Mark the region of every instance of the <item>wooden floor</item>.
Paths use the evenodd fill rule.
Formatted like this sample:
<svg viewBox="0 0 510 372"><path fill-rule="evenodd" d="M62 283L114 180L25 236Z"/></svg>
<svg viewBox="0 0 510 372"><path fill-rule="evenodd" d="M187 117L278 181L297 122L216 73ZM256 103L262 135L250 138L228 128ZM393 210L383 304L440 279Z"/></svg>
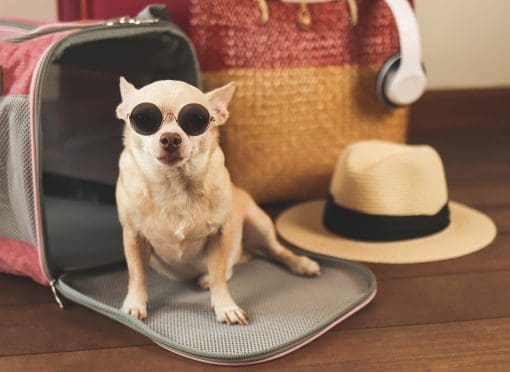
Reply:
<svg viewBox="0 0 510 372"><path fill-rule="evenodd" d="M245 369L270 370L357 370L361 371L400 370L510 370L510 116L505 124L489 128L483 121L466 130L437 128L410 135L412 143L432 143L444 158L452 199L466 203L488 213L496 222L499 232L495 242L487 248L459 259L434 263L410 265L370 265L378 280L379 293L370 305L311 344L281 359ZM226 367L212 367L177 356L160 348L131 330L80 306L69 304L66 310L59 310L48 290L24 278L0 275L0 371L129 371L234 370ZM271 207L273 214L279 207Z"/></svg>

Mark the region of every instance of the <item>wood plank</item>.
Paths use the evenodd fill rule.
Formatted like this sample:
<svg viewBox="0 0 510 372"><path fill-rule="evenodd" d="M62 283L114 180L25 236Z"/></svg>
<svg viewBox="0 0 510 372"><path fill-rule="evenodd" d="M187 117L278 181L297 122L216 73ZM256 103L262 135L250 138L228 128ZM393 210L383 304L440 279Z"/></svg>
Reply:
<svg viewBox="0 0 510 372"><path fill-rule="evenodd" d="M457 183L451 182L449 186L449 195L450 199L479 209L489 207L493 207L505 205L510 205L510 197L509 186L510 182L506 179L500 179L498 180L478 180L474 182Z"/></svg>
<svg viewBox="0 0 510 372"><path fill-rule="evenodd" d="M510 140L510 125L509 128L504 128L482 132L478 131L467 131L460 133L457 131L444 131L440 135L432 132L425 135L422 133L410 136L409 143L420 145L426 144L435 148L440 154L443 160L452 164L460 166L467 165L462 161L468 159L477 163L500 163L503 167L505 157L510 151L507 144ZM482 142L480 136L484 136Z"/></svg>
<svg viewBox="0 0 510 372"><path fill-rule="evenodd" d="M473 272L486 272L493 271L510 270L510 233L507 233L497 238L496 241L486 248L474 253L456 259L425 263L399 265L381 264L368 264L379 280L391 278L402 278L432 276Z"/></svg>
<svg viewBox="0 0 510 372"><path fill-rule="evenodd" d="M299 351L272 362L244 368L248 371L268 371L379 370L383 371L396 369L401 370L480 370L501 371L510 369L510 317L501 319L473 321L454 323L424 325L338 332L330 332ZM47 371L62 370L85 371L105 371L118 370L141 371L177 370L210 371L233 371L228 367L213 367L179 357L154 345L45 354L6 357L0 358L0 370L19 371Z"/></svg>
<svg viewBox="0 0 510 372"><path fill-rule="evenodd" d="M91 349L116 346L141 345L151 343L147 338L114 321L79 305L67 302L65 310L59 309L56 304L6 306L0 308L0 356L4 355Z"/></svg>
<svg viewBox="0 0 510 372"><path fill-rule="evenodd" d="M488 126L483 128L472 128L462 129L445 127L438 131L424 131L414 130L411 126L408 136L409 143L428 143L438 148L446 154L460 151L464 152L468 148L477 150L481 149L484 151L478 155L484 156L486 152L490 153L495 150L498 151L505 151L505 146L510 139L510 116L508 116L507 121L503 126L492 127Z"/></svg>
<svg viewBox="0 0 510 372"><path fill-rule="evenodd" d="M372 303L356 315L335 327L335 331L433 323L460 321L489 318L510 317L510 296L504 295L510 291L510 271L478 273L399 279L379 279L378 294ZM148 344L149 340L126 327L78 305L73 305L67 310L59 310L55 304L41 304L43 305L9 306L1 308L0 327L0 355L29 354L117 347Z"/></svg>
<svg viewBox="0 0 510 372"><path fill-rule="evenodd" d="M379 371L392 366L402 370L426 370L460 368L476 370L506 370L510 364L510 318L499 319L405 327L398 327L330 333L308 346L300 353L292 354L283 359L275 361L264 368L269 370L290 369L290 365L305 368L349 370L358 366L362 370L371 370L371 367L380 366Z"/></svg>
<svg viewBox="0 0 510 372"><path fill-rule="evenodd" d="M55 301L54 300L48 288L37 284L32 280L30 278L5 274L0 274L0 292L3 296L0 296L0 307L7 305L32 304L50 303Z"/></svg>
<svg viewBox="0 0 510 372"><path fill-rule="evenodd" d="M334 328L337 330L386 327L402 325L409 325L463 321L479 319L490 319L502 317L510 317L510 286L510 271L503 271L483 273L456 274L440 276L407 278L385 279L378 280L378 292L373 302L357 314Z"/></svg>
<svg viewBox="0 0 510 372"><path fill-rule="evenodd" d="M451 128L462 130L469 128L483 129L508 125L510 121L510 89L506 88L500 88L496 89L443 90L430 91L426 92L423 97L414 104L411 109L410 119L410 123L412 130L419 131L436 131Z"/></svg>

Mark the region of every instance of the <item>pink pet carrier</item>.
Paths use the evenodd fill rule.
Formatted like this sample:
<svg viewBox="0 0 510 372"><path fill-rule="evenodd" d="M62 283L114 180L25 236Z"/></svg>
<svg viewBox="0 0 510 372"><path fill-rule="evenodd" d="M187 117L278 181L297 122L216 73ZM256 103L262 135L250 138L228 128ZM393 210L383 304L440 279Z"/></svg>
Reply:
<svg viewBox="0 0 510 372"><path fill-rule="evenodd" d="M106 22L61 23L36 27L18 22L0 22L0 272L29 276L40 284L50 285L57 301L62 306L60 295L113 319L145 335L161 346L186 357L211 363L241 365L271 360L297 349L316 338L367 304L375 295L376 283L372 272L364 266L339 260L321 258L322 276L312 279L298 277L270 261L256 259L238 269L229 284L233 297L251 316L250 326L230 327L217 323L210 309L209 294L193 283L174 281L149 269L148 276L148 318L143 321L137 320L119 310L127 290L127 272L122 253L122 236L114 199L118 157L122 148L122 123L114 117L116 105L120 102L119 77L124 76L139 87L156 80L174 79L199 86L199 73L194 51L187 37L158 10L157 21L152 7L144 18L130 19L123 18Z"/></svg>
<svg viewBox="0 0 510 372"><path fill-rule="evenodd" d="M118 80L122 74L139 86L159 79L178 79L197 85L199 77L193 49L186 36L174 24L152 17L152 12L161 13L161 9L149 8L136 19L122 18L105 22L95 21L41 25L37 27L31 22L0 21L0 272L29 276L39 283L47 285L62 271L122 260L121 242L118 237L119 228L113 202L118 156L121 150L121 126L114 116L114 108L119 101ZM104 245L116 247L105 251Z"/></svg>

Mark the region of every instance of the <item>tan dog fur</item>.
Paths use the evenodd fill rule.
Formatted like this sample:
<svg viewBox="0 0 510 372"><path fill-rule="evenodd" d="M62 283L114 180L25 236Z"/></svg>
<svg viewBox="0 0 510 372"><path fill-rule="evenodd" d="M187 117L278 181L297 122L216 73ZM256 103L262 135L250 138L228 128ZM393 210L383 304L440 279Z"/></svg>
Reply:
<svg viewBox="0 0 510 372"><path fill-rule="evenodd" d="M202 287L210 290L212 306L219 322L247 324L247 315L232 299L227 284L228 279L232 276L234 265L245 261L254 254L262 253L284 264L294 273L311 276L320 274L319 264L304 256L297 256L278 242L272 221L256 204L248 193L232 184L224 162L224 155L218 144L218 125L223 125L228 118L227 106L233 95L235 87L232 83L205 94L193 86L177 81L159 81L138 89L121 77L120 85L122 101L117 108L117 116L126 122L124 133L124 148L119 161L120 172L117 184L116 195L119 218L123 228L124 249L129 271L128 291L122 307L123 311L139 319L146 318L148 297L147 292L146 271L149 266L169 277L183 279L197 278ZM199 103L208 109L215 120L204 134L197 136L187 136L169 113L177 114L182 106L189 103ZM165 116L163 124L157 133L149 136L141 136L131 128L128 117L134 106L142 102L152 102L161 109ZM177 133L183 138L177 152L170 155L160 148L159 138L164 133Z"/></svg>

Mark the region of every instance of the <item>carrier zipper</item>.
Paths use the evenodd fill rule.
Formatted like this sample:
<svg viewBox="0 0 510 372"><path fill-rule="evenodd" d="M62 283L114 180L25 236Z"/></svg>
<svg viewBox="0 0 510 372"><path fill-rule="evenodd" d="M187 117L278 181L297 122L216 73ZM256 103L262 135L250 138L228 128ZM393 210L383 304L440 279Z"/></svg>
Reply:
<svg viewBox="0 0 510 372"><path fill-rule="evenodd" d="M56 280L54 279L53 278L50 282L50 287L55 300L58 305L60 309L64 309L64 306L62 301L58 294L56 287Z"/></svg>
<svg viewBox="0 0 510 372"><path fill-rule="evenodd" d="M151 19L145 19L125 17L121 17L105 21L104 23L82 24L74 24L58 25L51 27L44 28L38 31L28 32L20 36L7 39L4 41L15 43L19 43L25 41L34 39L43 36L59 32L77 30L85 30L105 26L111 27L112 26L139 25L148 25L157 23L161 20L157 18Z"/></svg>
<svg viewBox="0 0 510 372"><path fill-rule="evenodd" d="M110 19L112 20L107 20L104 24L104 25L109 26L114 26L128 24L132 24L136 25L143 24L152 24L157 23L159 22L159 18L146 19L137 18L123 17L119 17L121 18Z"/></svg>
<svg viewBox="0 0 510 372"><path fill-rule="evenodd" d="M0 29L9 30L16 32L25 33L30 32L30 31L35 29L39 25L35 25L18 22L5 20L0 20Z"/></svg>

